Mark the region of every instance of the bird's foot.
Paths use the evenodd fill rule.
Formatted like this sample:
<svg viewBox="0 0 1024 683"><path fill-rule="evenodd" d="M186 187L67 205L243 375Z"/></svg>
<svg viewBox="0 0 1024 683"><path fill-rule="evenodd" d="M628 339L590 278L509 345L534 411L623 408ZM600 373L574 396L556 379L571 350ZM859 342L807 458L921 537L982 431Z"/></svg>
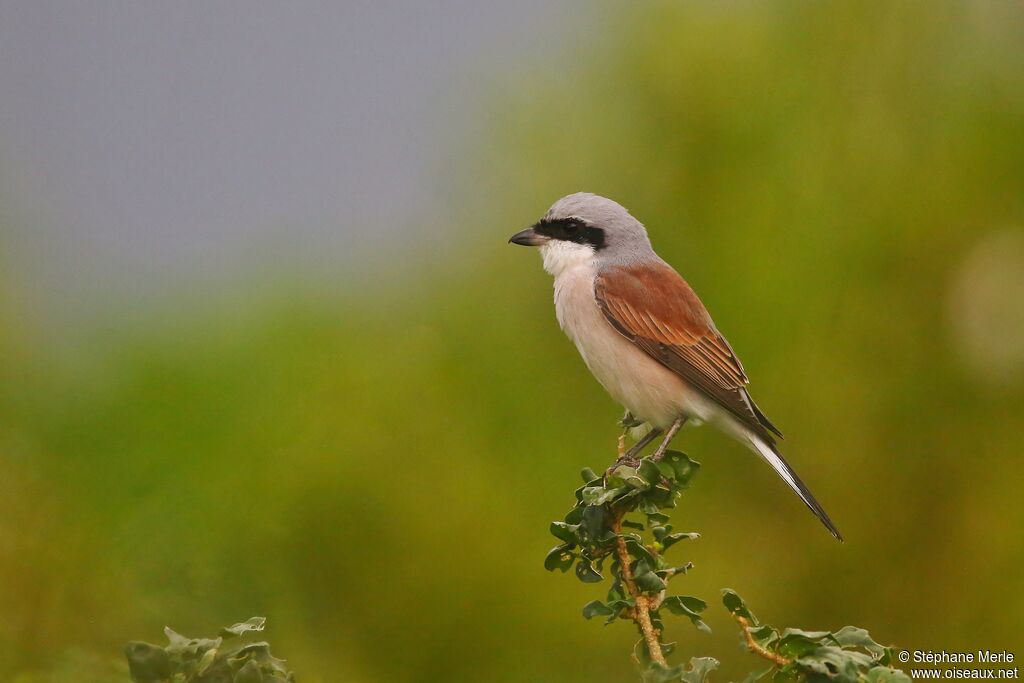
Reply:
<svg viewBox="0 0 1024 683"><path fill-rule="evenodd" d="M624 466L630 467L635 469L639 467L640 463L639 459L631 456L627 453L622 455L605 471L604 476L605 480L612 475L619 467Z"/></svg>

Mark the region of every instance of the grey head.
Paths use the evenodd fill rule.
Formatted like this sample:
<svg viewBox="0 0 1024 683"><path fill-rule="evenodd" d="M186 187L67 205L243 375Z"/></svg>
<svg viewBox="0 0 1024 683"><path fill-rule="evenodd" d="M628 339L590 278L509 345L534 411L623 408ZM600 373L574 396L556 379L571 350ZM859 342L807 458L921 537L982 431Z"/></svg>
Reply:
<svg viewBox="0 0 1024 683"><path fill-rule="evenodd" d="M622 263L644 258L653 254L645 227L622 206L613 200L592 193L578 192L564 197L556 201L536 224L512 236L509 242L522 245L542 247L542 252L557 247L559 251L581 253L584 249L589 256L603 263Z"/></svg>

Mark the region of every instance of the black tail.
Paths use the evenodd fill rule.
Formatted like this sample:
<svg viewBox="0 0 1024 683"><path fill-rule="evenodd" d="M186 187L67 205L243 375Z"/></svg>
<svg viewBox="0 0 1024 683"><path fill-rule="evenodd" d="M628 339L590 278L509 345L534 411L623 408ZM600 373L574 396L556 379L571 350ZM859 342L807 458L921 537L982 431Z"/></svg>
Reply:
<svg viewBox="0 0 1024 683"><path fill-rule="evenodd" d="M767 462L800 497L807 506L838 541L843 542L843 536L807 487L780 453L773 442L751 433L749 437L754 450Z"/></svg>

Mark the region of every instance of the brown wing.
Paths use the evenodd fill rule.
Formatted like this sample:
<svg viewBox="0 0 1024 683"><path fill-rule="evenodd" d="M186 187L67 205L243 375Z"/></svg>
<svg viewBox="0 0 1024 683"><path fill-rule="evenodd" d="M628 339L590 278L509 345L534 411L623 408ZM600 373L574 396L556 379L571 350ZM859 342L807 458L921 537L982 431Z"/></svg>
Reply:
<svg viewBox="0 0 1024 683"><path fill-rule="evenodd" d="M671 370L724 408L770 443L774 443L768 431L782 436L752 401L745 387L748 381L741 364L729 344L716 329L704 306L686 281L668 265L662 263L654 266L609 268L598 275L595 284L595 298L609 322L622 334L653 358Z"/></svg>

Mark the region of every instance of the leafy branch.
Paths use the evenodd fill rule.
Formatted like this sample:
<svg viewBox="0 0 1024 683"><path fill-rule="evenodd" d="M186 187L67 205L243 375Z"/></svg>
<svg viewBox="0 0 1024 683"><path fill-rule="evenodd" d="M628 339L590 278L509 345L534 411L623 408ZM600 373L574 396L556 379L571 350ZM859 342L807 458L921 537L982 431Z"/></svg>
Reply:
<svg viewBox="0 0 1024 683"><path fill-rule="evenodd" d="M125 649L132 681L136 683L294 683L294 676L284 665L285 661L271 655L269 644L265 642L237 642L226 648L225 644L262 631L265 625L264 617L255 617L222 629L217 638L190 639L168 628L163 629L169 642L163 647L139 641L130 642Z"/></svg>
<svg viewBox="0 0 1024 683"><path fill-rule="evenodd" d="M641 636L634 649L634 658L644 669L644 681L688 680L697 683L718 664L713 658L692 659L689 669L668 666L666 658L675 645L663 639L665 613L686 617L698 629L706 632L710 630L700 616L707 606L703 600L692 596L669 595L668 583L690 570L692 563L672 565L665 558L665 551L681 541L699 538L697 533L675 531L664 511L675 507L679 497L701 465L679 451L667 450L629 464L618 464L601 477L588 468L581 473L583 485L575 491L576 503L563 520L551 523L551 533L562 542L550 551L545 561L546 568L565 572L574 566L577 578L586 583L602 582L607 563L612 582L604 601L592 601L582 608L585 618L604 617L608 624L620 619L633 621Z"/></svg>
<svg viewBox="0 0 1024 683"><path fill-rule="evenodd" d="M575 566L575 576L584 583L599 583L611 579L605 600L590 601L582 609L585 619L604 618L607 625L619 620L632 621L640 636L632 653L645 683L676 681L703 683L720 662L710 657L692 657L687 665L669 665L667 658L675 649L675 644L664 639L666 613L687 618L699 631L711 633L701 616L708 605L698 597L669 594L669 583L691 570L693 563L671 564L664 553L681 541L700 538L697 532L675 532L668 515L701 466L680 451L658 449L652 456L623 463L620 441L620 460L601 477L588 467L582 471L583 485L575 490L576 503L561 521L551 522L550 531L561 543L550 550L544 562L546 569L567 572ZM722 593L723 604L740 626L746 649L771 663L771 667L747 677L746 683L754 683L769 674L773 683L910 683L906 674L892 667L892 649L877 644L864 629L848 626L835 632L792 629L780 631L759 622L736 593L726 588Z"/></svg>
<svg viewBox="0 0 1024 683"><path fill-rule="evenodd" d="M891 666L895 662L893 648L880 645L872 639L866 630L848 625L837 631L807 631L791 628L780 631L766 624L761 624L737 594L728 588L722 591L723 604L740 625L746 645L751 652L771 662L774 666L762 672L748 676L746 683L752 683L770 673L773 681L835 681L839 683L909 683L910 679L905 673Z"/></svg>

